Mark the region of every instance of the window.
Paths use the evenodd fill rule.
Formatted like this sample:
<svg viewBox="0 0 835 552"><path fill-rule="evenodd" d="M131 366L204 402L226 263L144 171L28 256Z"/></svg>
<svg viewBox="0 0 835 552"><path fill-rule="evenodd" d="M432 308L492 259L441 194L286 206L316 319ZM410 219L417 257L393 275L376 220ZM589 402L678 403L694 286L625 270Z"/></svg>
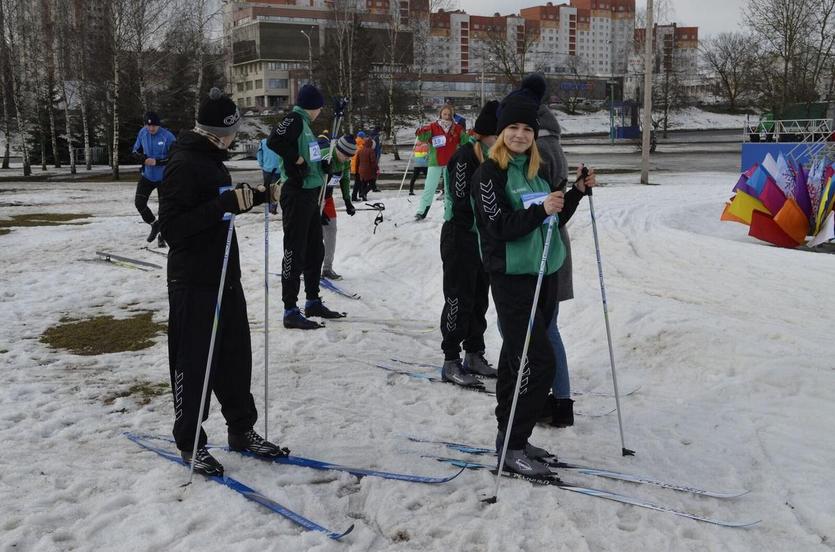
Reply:
<svg viewBox="0 0 835 552"><path fill-rule="evenodd" d="M288 89L288 79L268 79L268 89Z"/></svg>
<svg viewBox="0 0 835 552"><path fill-rule="evenodd" d="M256 89L260 89L263 88L263 81L260 79L256 79L255 82L254 86Z"/></svg>
<svg viewBox="0 0 835 552"><path fill-rule="evenodd" d="M253 82L251 81L246 81L245 88L248 91L253 89Z"/></svg>
<svg viewBox="0 0 835 552"><path fill-rule="evenodd" d="M244 83L242 82L238 82L237 85L237 91L239 92L243 92L244 90Z"/></svg>

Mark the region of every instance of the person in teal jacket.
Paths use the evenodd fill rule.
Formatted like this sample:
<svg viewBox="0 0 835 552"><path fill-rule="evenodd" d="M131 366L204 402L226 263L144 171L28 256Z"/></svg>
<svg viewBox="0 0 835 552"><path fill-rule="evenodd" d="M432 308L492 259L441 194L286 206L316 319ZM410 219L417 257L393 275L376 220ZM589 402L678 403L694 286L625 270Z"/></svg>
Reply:
<svg viewBox="0 0 835 552"><path fill-rule="evenodd" d="M526 365L520 368L550 216L557 216L561 227L571 218L587 188L596 184L593 171L585 178L579 178L568 192L556 191L562 182L547 181L535 141L539 128L537 113L546 85L541 75L532 75L523 80L521 89L511 92L499 105L496 143L491 147L488 158L473 175L471 191L483 263L488 274L503 341L498 364L497 401L496 413L498 430L496 449L500 452L508 439L508 450L503 469L530 476L547 477L552 473L542 459L555 456L546 450L530 445L528 440L541 413L554 377L555 357L546 330L556 307L558 291L557 271L563 263L566 253L558 232L553 231L539 298L535 308ZM509 426L509 417L519 368L524 371L513 423Z"/></svg>
<svg viewBox="0 0 835 552"><path fill-rule="evenodd" d="M323 303L319 295L319 284L324 253L321 219L320 192L329 169L328 163L310 126L319 115L324 104L324 97L314 85L306 84L299 91L295 107L272 132L267 141L267 145L282 158L285 180L279 199L282 213L284 255L282 263L282 297L284 305L284 327L309 330L324 327L308 317L340 318L346 315L328 309ZM306 299L304 316L300 311L297 304L302 274L303 274Z"/></svg>
<svg viewBox="0 0 835 552"><path fill-rule="evenodd" d="M281 157L268 147L266 137L260 141L258 150L256 156L258 163L262 170L263 182L265 186L269 186L274 183L282 179L283 163ZM278 205L271 203L269 209L272 214L277 214L277 209Z"/></svg>
<svg viewBox="0 0 835 552"><path fill-rule="evenodd" d="M159 223L148 205L150 194L162 183L165 166L168 160L171 147L175 142L175 137L170 131L162 127L159 116L154 112L149 111L145 113L143 120L144 126L139 132L132 149L133 156L141 163L140 175L135 194L135 205L144 222L152 226L146 242L152 242L159 234ZM158 246L166 247L165 241L159 235Z"/></svg>

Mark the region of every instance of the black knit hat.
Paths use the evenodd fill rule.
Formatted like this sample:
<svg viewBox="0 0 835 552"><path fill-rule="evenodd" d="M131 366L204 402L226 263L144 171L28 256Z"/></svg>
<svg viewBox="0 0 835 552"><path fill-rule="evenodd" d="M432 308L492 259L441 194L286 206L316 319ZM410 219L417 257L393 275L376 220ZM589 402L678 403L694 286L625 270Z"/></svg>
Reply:
<svg viewBox="0 0 835 552"><path fill-rule="evenodd" d="M336 149L340 152L347 157L353 157L356 153L356 145L354 137L350 135L343 135L336 143Z"/></svg>
<svg viewBox="0 0 835 552"><path fill-rule="evenodd" d="M497 135L497 111L499 104L499 102L495 100L490 100L482 107L481 111L476 120L475 125L473 130L478 134L484 136Z"/></svg>
<svg viewBox="0 0 835 552"><path fill-rule="evenodd" d="M160 117L154 111L149 111L144 114L143 123L145 125L154 125L158 126L161 125Z"/></svg>
<svg viewBox="0 0 835 552"><path fill-rule="evenodd" d="M199 107L196 126L219 137L228 136L233 134L237 131L240 124L240 114L235 103L231 99L224 95L220 89L213 87L209 92L208 97Z"/></svg>
<svg viewBox="0 0 835 552"><path fill-rule="evenodd" d="M299 90L296 101L296 105L307 110L314 110L323 107L324 103L324 98L320 91L313 85L309 84L306 84Z"/></svg>
<svg viewBox="0 0 835 552"><path fill-rule="evenodd" d="M513 91L501 101L498 111L497 133L501 133L504 128L513 123L523 123L534 129L535 138L538 134L539 128L537 112L545 94L546 88L546 82L540 74L534 73L523 79L520 89Z"/></svg>

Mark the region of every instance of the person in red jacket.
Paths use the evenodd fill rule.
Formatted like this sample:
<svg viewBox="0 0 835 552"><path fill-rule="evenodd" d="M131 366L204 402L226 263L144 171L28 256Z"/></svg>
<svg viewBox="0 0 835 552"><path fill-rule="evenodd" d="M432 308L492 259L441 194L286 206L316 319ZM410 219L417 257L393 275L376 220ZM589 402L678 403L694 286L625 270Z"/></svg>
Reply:
<svg viewBox="0 0 835 552"><path fill-rule="evenodd" d="M362 201L366 201L368 192L370 191L373 182L377 176L378 164L373 141L366 139L365 147L357 153L357 171L360 181L360 187L359 194Z"/></svg>
<svg viewBox="0 0 835 552"><path fill-rule="evenodd" d="M468 143L470 139L461 125L454 121L454 111L452 105L445 105L440 111L438 120L418 129L415 134L418 139L429 144L428 163L427 174L424 188L416 215L416 220L422 220L426 218L436 190L447 163L460 145Z"/></svg>

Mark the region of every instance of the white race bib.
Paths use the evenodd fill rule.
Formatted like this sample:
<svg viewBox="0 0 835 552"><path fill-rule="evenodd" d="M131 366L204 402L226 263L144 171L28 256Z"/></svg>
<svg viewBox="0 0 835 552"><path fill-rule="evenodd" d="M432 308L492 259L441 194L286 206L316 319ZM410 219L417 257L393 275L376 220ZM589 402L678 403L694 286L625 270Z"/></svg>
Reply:
<svg viewBox="0 0 835 552"><path fill-rule="evenodd" d="M337 175L332 175L327 185L328 188L335 188L339 186L341 178L341 174Z"/></svg>
<svg viewBox="0 0 835 552"><path fill-rule="evenodd" d="M431 142L433 147L437 149L445 146L446 144L446 136L444 135L437 135L432 137L432 141Z"/></svg>
<svg viewBox="0 0 835 552"><path fill-rule="evenodd" d="M522 194L521 197L523 204L524 208L527 209L533 205L538 205L543 204L548 194L543 192L533 192L531 193ZM554 215L551 215L544 220L542 224L549 224Z"/></svg>
<svg viewBox="0 0 835 552"><path fill-rule="evenodd" d="M321 161L322 157L319 145L317 142L310 142L309 145L309 157L311 162L316 162Z"/></svg>

